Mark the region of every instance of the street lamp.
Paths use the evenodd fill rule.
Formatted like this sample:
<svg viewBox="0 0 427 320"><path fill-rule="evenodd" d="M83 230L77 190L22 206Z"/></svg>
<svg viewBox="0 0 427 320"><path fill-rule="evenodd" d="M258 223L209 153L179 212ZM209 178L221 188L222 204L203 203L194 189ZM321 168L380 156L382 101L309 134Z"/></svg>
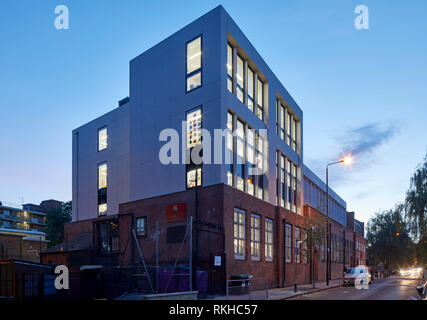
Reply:
<svg viewBox="0 0 427 320"><path fill-rule="evenodd" d="M326 285L329 286L330 272L330 263L331 259L330 254L331 254L330 250L331 238L330 240L331 233L330 235L329 214L329 197L328 176L328 170L329 166L342 163L346 165L350 165L352 162L352 158L348 156L347 156L342 159L338 161L330 163L326 165L326 205L327 227L327 256L326 277Z"/></svg>

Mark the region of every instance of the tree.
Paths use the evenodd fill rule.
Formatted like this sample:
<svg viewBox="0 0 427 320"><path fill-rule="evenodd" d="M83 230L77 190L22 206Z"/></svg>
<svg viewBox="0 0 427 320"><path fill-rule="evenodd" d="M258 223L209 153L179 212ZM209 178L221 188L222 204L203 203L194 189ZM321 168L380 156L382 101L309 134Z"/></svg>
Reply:
<svg viewBox="0 0 427 320"><path fill-rule="evenodd" d="M46 220L46 232L47 240L49 240L48 247L54 246L64 241L64 224L71 221L71 214L72 202L70 201L63 204L60 209L55 209L51 210L47 213Z"/></svg>
<svg viewBox="0 0 427 320"><path fill-rule="evenodd" d="M405 203L406 218L408 220L411 232L413 234L414 238L418 240L427 236L427 154L424 159L424 163L418 166L410 181L410 187L407 193Z"/></svg>
<svg viewBox="0 0 427 320"><path fill-rule="evenodd" d="M403 218L404 214L404 204L398 204L394 210L387 210L382 212L378 212L368 221L367 228L367 258L372 264L377 265L381 263L387 266L402 267L412 265L414 261L414 245L409 235L408 227Z"/></svg>
<svg viewBox="0 0 427 320"><path fill-rule="evenodd" d="M305 220L303 244L303 248L304 260L308 255L311 267L314 268L314 260L319 259L320 247L324 244L325 240L326 232L326 217L322 215L317 215L313 217L307 216ZM313 269L311 269L310 275L313 275ZM313 277L311 276L310 280L312 281Z"/></svg>

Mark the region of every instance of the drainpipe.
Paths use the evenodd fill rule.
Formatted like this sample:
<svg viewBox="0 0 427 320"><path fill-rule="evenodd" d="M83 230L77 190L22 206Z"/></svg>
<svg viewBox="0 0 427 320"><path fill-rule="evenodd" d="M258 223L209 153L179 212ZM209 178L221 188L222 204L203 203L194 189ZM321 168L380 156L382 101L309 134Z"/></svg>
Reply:
<svg viewBox="0 0 427 320"><path fill-rule="evenodd" d="M198 188L197 183L196 181L195 194L195 208L193 225L192 230L189 231L192 232L193 237L192 241L193 247L192 271L192 273L193 290L197 290L197 281L196 281L198 258L197 234L198 216L198 211L199 197L198 192L199 186Z"/></svg>
<svg viewBox="0 0 427 320"><path fill-rule="evenodd" d="M75 132L76 136L76 205L76 221L80 220L79 219L78 211L79 195L79 165L78 167L79 161L79 131Z"/></svg>
<svg viewBox="0 0 427 320"><path fill-rule="evenodd" d="M283 219L283 241L284 247L283 268L283 281L282 286L284 287L286 283L286 219Z"/></svg>

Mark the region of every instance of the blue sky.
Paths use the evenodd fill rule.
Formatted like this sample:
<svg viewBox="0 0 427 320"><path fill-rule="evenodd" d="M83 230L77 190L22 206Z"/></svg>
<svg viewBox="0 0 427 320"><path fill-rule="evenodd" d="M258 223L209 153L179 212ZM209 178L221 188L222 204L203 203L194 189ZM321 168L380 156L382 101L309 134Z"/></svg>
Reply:
<svg viewBox="0 0 427 320"><path fill-rule="evenodd" d="M82 1L25 1L1 1L0 8L0 38L2 42L0 54L0 200L18 203L22 201L37 203L46 198L71 200L71 130L116 107L118 100L128 95L128 61L218 5L223 5L304 111L304 162L323 179L325 164L338 158L342 152L352 149L358 154L352 167L335 166L331 169L330 184L347 202L349 210L355 210L358 218L366 220L377 210L393 207L395 203L404 199L411 174L427 152L427 84L427 43L424 38L427 33L426 1L344 0L220 1L111 1ZM54 8L61 4L69 6L70 30L55 30L54 25ZM355 8L359 3L369 7L369 30L358 30L354 28Z"/></svg>

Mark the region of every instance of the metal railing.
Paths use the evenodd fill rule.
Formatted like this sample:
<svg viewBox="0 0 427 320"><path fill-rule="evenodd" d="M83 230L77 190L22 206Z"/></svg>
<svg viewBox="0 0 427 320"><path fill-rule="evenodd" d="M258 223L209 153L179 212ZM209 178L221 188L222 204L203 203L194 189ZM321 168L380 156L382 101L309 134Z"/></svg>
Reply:
<svg viewBox="0 0 427 320"><path fill-rule="evenodd" d="M248 295L248 299L250 300L254 299L258 300L263 299L269 299L269 284L267 278L253 278L251 279L240 279L226 280L226 298L228 299L233 296ZM263 285L261 288L259 284ZM265 294L262 292L265 291Z"/></svg>

